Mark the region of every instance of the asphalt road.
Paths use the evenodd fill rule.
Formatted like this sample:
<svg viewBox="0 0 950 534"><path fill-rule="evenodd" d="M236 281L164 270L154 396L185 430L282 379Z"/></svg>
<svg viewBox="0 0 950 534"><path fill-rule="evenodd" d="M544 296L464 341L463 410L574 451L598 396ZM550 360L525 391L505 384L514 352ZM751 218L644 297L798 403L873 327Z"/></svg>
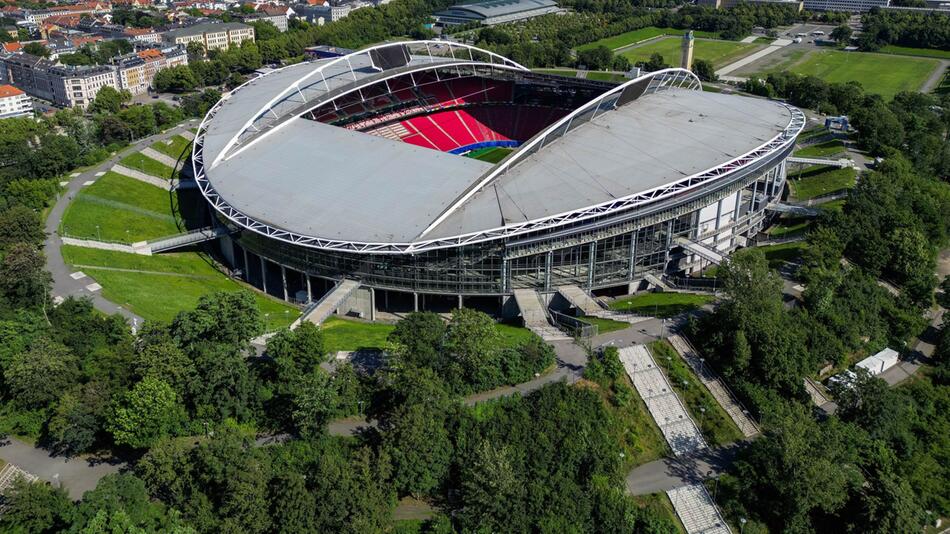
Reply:
<svg viewBox="0 0 950 534"><path fill-rule="evenodd" d="M101 478L109 474L119 472L126 464L115 459L92 456L69 458L51 455L46 451L14 438L7 438L0 446L0 457L51 484L65 488L72 499L79 500L86 491L93 489Z"/></svg>

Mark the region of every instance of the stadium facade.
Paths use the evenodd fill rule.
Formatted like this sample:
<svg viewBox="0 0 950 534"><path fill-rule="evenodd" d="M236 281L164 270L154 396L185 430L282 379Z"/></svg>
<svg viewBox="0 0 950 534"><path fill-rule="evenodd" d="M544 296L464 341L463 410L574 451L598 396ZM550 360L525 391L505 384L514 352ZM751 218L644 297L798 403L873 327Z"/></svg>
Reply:
<svg viewBox="0 0 950 534"><path fill-rule="evenodd" d="M520 288L546 292L567 284L591 291L609 288L632 290L653 277L688 274L743 245L764 226L768 206L782 194L786 161L805 122L801 111L780 102L703 92L695 75L679 68L654 72L619 85L535 73L506 58L470 46L428 41L375 46L343 57L289 66L243 84L215 105L199 126L192 157L196 181L219 223L234 231L220 242L223 256L248 282L276 296L300 302L319 298L342 280L355 280L368 295L370 310L432 308L463 303L491 308Z"/></svg>

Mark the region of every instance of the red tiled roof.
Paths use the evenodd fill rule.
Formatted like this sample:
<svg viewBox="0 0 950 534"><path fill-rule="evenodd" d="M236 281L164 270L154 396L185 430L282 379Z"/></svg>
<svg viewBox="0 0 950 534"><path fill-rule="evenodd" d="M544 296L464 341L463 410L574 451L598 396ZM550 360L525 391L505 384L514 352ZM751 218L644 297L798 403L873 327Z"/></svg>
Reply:
<svg viewBox="0 0 950 534"><path fill-rule="evenodd" d="M11 85L0 85L0 98L5 98L20 95L25 92Z"/></svg>

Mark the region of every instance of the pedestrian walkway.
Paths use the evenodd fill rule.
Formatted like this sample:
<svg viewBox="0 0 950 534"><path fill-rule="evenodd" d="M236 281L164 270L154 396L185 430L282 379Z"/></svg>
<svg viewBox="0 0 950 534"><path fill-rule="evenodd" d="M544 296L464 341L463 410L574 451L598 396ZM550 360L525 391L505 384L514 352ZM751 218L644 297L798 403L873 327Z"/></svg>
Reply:
<svg viewBox="0 0 950 534"><path fill-rule="evenodd" d="M678 516L683 524L687 534L731 534L731 530L725 521L702 483L685 486L667 491L669 497Z"/></svg>
<svg viewBox="0 0 950 534"><path fill-rule="evenodd" d="M546 341L568 340L570 336L567 336L549 322L545 308L537 291L530 289L515 289L513 293L515 301L520 311L525 327L532 331Z"/></svg>
<svg viewBox="0 0 950 534"><path fill-rule="evenodd" d="M174 169L178 166L179 161L150 147L142 148L141 154L156 161Z"/></svg>
<svg viewBox="0 0 950 534"><path fill-rule="evenodd" d="M700 431L668 381L664 373L659 369L645 345L634 345L618 349L620 359L628 375L647 406L650 413L676 456L686 455L708 447Z"/></svg>
<svg viewBox="0 0 950 534"><path fill-rule="evenodd" d="M312 311L300 319L303 321L309 321L318 326L338 309L344 302L348 296L360 286L358 281L347 279L343 279L312 308Z"/></svg>
<svg viewBox="0 0 950 534"><path fill-rule="evenodd" d="M747 439L760 433L760 429L746 410L742 406L720 378L712 369L705 365L703 360L687 341L679 335L672 335L667 339L683 360L687 363L696 375L734 422Z"/></svg>
<svg viewBox="0 0 950 534"><path fill-rule="evenodd" d="M787 39L775 39L770 46L742 58L716 71L716 76L723 77L735 71L760 59L780 50L793 42Z"/></svg>

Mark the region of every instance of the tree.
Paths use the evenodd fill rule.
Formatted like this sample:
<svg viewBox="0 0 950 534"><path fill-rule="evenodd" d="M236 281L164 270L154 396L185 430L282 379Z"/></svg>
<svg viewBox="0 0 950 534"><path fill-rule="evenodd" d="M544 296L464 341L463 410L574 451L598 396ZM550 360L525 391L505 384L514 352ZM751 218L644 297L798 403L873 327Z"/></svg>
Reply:
<svg viewBox="0 0 950 534"><path fill-rule="evenodd" d="M336 404L336 393L329 374L321 369L317 368L301 380L294 397L293 419L296 426L303 435L314 436L321 434L335 410Z"/></svg>
<svg viewBox="0 0 950 534"><path fill-rule="evenodd" d="M607 47L602 45L595 48L582 50L577 55L577 64L585 66L590 70L600 70L610 68L613 62L613 52Z"/></svg>
<svg viewBox="0 0 950 534"><path fill-rule="evenodd" d="M383 447L392 459L393 471L393 483L400 492L420 496L428 494L439 487L448 475L453 453L453 447L451 438L445 426L445 419L441 411L434 411L428 406L421 404L409 404L398 408L393 416L386 420L383 435Z"/></svg>
<svg viewBox="0 0 950 534"><path fill-rule="evenodd" d="M28 307L42 305L46 303L50 286L52 280L50 275L45 269L45 258L42 252L32 245L24 243L18 243L9 248L0 265L0 290L13 305L20 307Z"/></svg>
<svg viewBox="0 0 950 534"><path fill-rule="evenodd" d="M388 338L395 346L400 358L415 365L433 368L438 368L441 364L440 360L443 356L443 346L446 341L447 326L439 315L431 312L412 312L398 322Z"/></svg>
<svg viewBox="0 0 950 534"><path fill-rule="evenodd" d="M106 530L95 530L99 525L111 523L127 524L132 528L131 532L184 532L176 515L168 514L162 504L151 499L142 480L132 474L122 473L113 473L102 478L94 489L85 493L82 500L76 510L73 526L79 532L110 532Z"/></svg>
<svg viewBox="0 0 950 534"><path fill-rule="evenodd" d="M645 71L652 72L658 71L670 67L665 61L662 55L658 53L654 52L650 57L650 59L646 62L639 62L638 65L642 67Z"/></svg>
<svg viewBox="0 0 950 534"><path fill-rule="evenodd" d="M23 243L39 247L45 237L40 220L39 214L26 206L14 205L0 213L0 250L4 250L16 243Z"/></svg>
<svg viewBox="0 0 950 534"><path fill-rule="evenodd" d="M118 115L121 120L127 124L134 137L141 138L156 133L158 130L154 113L151 106L133 106L133 107L121 110Z"/></svg>
<svg viewBox="0 0 950 534"><path fill-rule="evenodd" d="M30 42L23 46L24 53L40 57L47 58L50 56L50 52L48 48L39 42Z"/></svg>
<svg viewBox="0 0 950 534"><path fill-rule="evenodd" d="M525 486L517 475L512 464L511 451L506 447L497 447L487 441L483 441L474 449L474 455L463 467L462 478L460 520L464 528L473 531L500 532L523 532L528 530L526 522L527 516L524 508Z"/></svg>
<svg viewBox="0 0 950 534"><path fill-rule="evenodd" d="M695 59L691 71L702 81L713 82L718 80L718 77L715 73L715 69L711 61L703 59Z"/></svg>
<svg viewBox="0 0 950 534"><path fill-rule="evenodd" d="M849 42L853 32L850 26L843 24L838 26L831 31L830 37L837 42L840 46L844 46Z"/></svg>
<svg viewBox="0 0 950 534"><path fill-rule="evenodd" d="M247 291L224 292L220 291L201 297L195 310L180 312L171 323L171 335L178 339L181 344L186 347L200 340L204 340L221 343L242 344L261 334L264 326L262 318L253 295Z"/></svg>
<svg viewBox="0 0 950 534"><path fill-rule="evenodd" d="M0 530L7 532L40 533L64 532L71 522L72 504L66 492L61 488L55 488L44 482L31 483L22 478L18 478L4 491L5 507L3 514L0 514Z"/></svg>
<svg viewBox="0 0 950 534"><path fill-rule="evenodd" d="M179 65L172 67L160 70L156 73L153 79L153 86L156 91L180 93L191 91L199 86L199 82L189 65Z"/></svg>
<svg viewBox="0 0 950 534"><path fill-rule="evenodd" d="M463 308L454 310L448 329L446 347L451 353L455 362L460 366L464 377L469 384L475 384L480 372L485 370L486 364L496 357L499 346L499 339L494 320L486 314L472 309Z"/></svg>
<svg viewBox="0 0 950 534"><path fill-rule="evenodd" d="M271 502L270 515L273 519L273 523L278 534L292 534L315 531L314 520L316 503L306 486L304 477L300 473L288 472L276 476L271 483Z"/></svg>
<svg viewBox="0 0 950 534"><path fill-rule="evenodd" d="M102 426L95 412L96 406L86 405L81 390L65 392L56 404L54 411L47 424L47 432L55 450L68 455L78 454L91 449Z"/></svg>
<svg viewBox="0 0 950 534"><path fill-rule="evenodd" d="M188 43L186 49L189 63L193 63L204 59L206 52L204 46L201 42L197 41L193 41Z"/></svg>
<svg viewBox="0 0 950 534"><path fill-rule="evenodd" d="M168 340L157 343L147 345L141 348L134 357L131 363L134 374L138 379L151 378L163 380L178 394L181 399L189 399L198 386L198 376L194 361L190 358L174 343Z"/></svg>
<svg viewBox="0 0 950 534"><path fill-rule="evenodd" d="M39 337L29 350L15 355L3 374L11 398L18 404L26 408L44 408L60 397L63 391L76 382L79 374L78 361L66 347L45 337Z"/></svg>
<svg viewBox="0 0 950 534"><path fill-rule="evenodd" d="M130 92L126 90L120 91L108 86L99 89L95 98L89 108L90 113L118 113L123 105L131 101L132 96Z"/></svg>
<svg viewBox="0 0 950 534"><path fill-rule="evenodd" d="M177 433L186 417L177 395L169 384L157 378L148 377L137 383L115 407L108 423L108 427L117 445L126 445L136 448L147 448L163 437Z"/></svg>

